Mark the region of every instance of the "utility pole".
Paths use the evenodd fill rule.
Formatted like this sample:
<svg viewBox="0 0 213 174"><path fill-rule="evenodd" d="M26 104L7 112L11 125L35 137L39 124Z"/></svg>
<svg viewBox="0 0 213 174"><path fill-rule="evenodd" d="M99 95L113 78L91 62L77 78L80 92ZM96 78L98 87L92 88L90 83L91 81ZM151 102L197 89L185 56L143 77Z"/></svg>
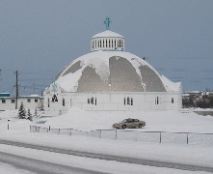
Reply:
<svg viewBox="0 0 213 174"><path fill-rule="evenodd" d="M0 93L1 91L1 84L2 80L1 77L2 73L2 69L0 67ZM2 92L3 92L3 91L2 90Z"/></svg>
<svg viewBox="0 0 213 174"><path fill-rule="evenodd" d="M17 70L15 71L16 79L16 84L15 85L16 93L15 98L16 96L15 109L18 109L18 105L19 91L19 82L18 84L19 80L18 77L19 75Z"/></svg>

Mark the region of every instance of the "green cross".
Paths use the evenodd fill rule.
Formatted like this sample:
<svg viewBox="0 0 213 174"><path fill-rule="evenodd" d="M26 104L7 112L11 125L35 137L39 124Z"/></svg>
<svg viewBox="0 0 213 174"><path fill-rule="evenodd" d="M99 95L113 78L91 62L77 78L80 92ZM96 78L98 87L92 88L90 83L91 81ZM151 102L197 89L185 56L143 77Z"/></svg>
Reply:
<svg viewBox="0 0 213 174"><path fill-rule="evenodd" d="M111 21L109 17L106 17L105 22L104 20L105 27L106 25L106 30L109 30L110 29L110 25Z"/></svg>

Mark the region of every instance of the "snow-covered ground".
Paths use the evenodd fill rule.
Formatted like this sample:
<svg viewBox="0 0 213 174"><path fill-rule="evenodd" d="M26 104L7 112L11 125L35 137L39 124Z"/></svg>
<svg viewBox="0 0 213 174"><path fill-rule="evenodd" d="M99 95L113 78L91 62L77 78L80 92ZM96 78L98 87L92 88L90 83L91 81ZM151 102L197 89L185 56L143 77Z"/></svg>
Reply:
<svg viewBox="0 0 213 174"><path fill-rule="evenodd" d="M4 134L0 134L0 139L4 139L46 146L56 147L69 150L69 149L77 151L91 152L93 153L113 155L124 157L130 157L161 161L193 165L197 165L205 167L213 167L213 150L211 147L187 145L179 145L163 144L163 145L147 143L124 141L118 141L106 139L101 139L77 136L62 136L51 134L34 134L19 132L19 133L11 131L9 132L4 132ZM147 166L132 164L122 163L113 161L109 161L94 159L90 159L82 157L75 157L68 155L64 155L53 153L35 150L26 148L15 147L6 145L0 145L0 152L7 152L13 154L31 158L36 159L47 161L54 163L66 165L71 165L75 167L79 167L91 170L94 169L111 173L160 173L158 172L167 173L208 173L206 172L199 172L185 171L173 169L159 168Z"/></svg>
<svg viewBox="0 0 213 174"><path fill-rule="evenodd" d="M60 135L43 133L29 133L29 125L37 125L56 128L72 128L87 131L99 129L111 129L112 124L120 121L126 118L138 118L147 122L146 128L136 131L159 131L182 132L198 132L213 133L213 116L200 116L190 111L184 112L146 112L140 113L134 112L108 112L86 111L75 109L63 115L51 117L45 117L45 115L35 118L33 122L25 120L20 120L16 118L17 112L15 111L0 112L0 139L10 140L23 142L31 144L35 144L87 152L106 154L111 154L119 156L139 158L162 161L169 162L174 162L183 164L196 165L207 167L213 167L213 150L211 146L199 145L173 144L168 144L146 143L139 141L118 140L106 139L102 139L91 137L76 136ZM193 172L170 169L145 166L108 161L109 162L92 159L89 163L85 158L81 159L80 157L69 157L65 155L53 154L45 154L46 152L34 152L29 149L28 150L10 146L0 145L0 152L4 152L6 151L15 154L21 154L35 159L44 156L52 162L61 161L62 164L71 164L76 167L80 164L87 169L93 169L99 167L101 171L105 171L117 173L132 173L133 170L136 173L195 173ZM2 164L0 167L0 171L6 167ZM51 161L51 159L59 159L55 160Z"/></svg>
<svg viewBox="0 0 213 174"><path fill-rule="evenodd" d="M153 174L161 172L161 173L166 174L172 174L170 173L177 174L208 174L208 172L194 171L190 171L160 167L147 166L134 164L130 164L113 161L108 161L95 159L91 159L89 158L72 156L64 154L63 155L55 153L49 152L40 151L36 150L17 147L2 145L0 145L0 151L9 151L9 153L14 154L20 155L26 157L31 157L29 158L40 160L45 162L46 161L57 164L61 164L66 166L70 166L79 168L83 168L89 170L95 170L99 172L105 172L115 174L127 174L131 173L140 174L142 173L147 174ZM32 174L29 172L27 172L23 170L17 169L11 166L4 164L0 165L0 169L1 173L8 174Z"/></svg>
<svg viewBox="0 0 213 174"><path fill-rule="evenodd" d="M46 121L45 126L49 126L57 128L72 128L82 130L110 129L112 128L112 124L118 122L122 121L123 119L130 118L137 118L146 122L146 127L141 130L154 131L159 131L182 132L208 132L213 133L213 116L208 116L204 117L189 111L189 112L162 111L156 112L141 112L119 111L84 111L76 109L72 109L67 113L58 117L51 118Z"/></svg>
<svg viewBox="0 0 213 174"><path fill-rule="evenodd" d="M63 115L50 117L53 114L49 113L42 113L40 117L36 117L33 122L25 122L26 125L32 124L37 125L55 128L71 128L81 130L86 130L107 129L111 129L113 123L119 122L127 118L137 118L146 122L146 126L140 130L145 131L158 131L181 132L192 132L213 133L213 116L202 116L195 113L189 110L184 111L180 112L170 111L148 112L116 111L85 111L78 109L73 109ZM6 127L9 119L10 129L15 129L19 130L22 126L19 124L23 124L23 121L17 120L17 111L6 111L4 112L0 112L0 127ZM48 117L44 116L48 114Z"/></svg>

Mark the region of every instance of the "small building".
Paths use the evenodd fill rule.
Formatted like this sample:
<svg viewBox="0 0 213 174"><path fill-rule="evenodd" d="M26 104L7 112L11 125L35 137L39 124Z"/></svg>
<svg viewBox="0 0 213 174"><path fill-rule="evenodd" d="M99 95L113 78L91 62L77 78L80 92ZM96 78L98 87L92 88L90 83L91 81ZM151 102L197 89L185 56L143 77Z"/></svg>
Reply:
<svg viewBox="0 0 213 174"><path fill-rule="evenodd" d="M39 110L43 109L43 97L41 96L35 95L27 96L23 96L19 97L16 104L16 98L12 96L8 95L1 95L0 93L0 111L8 110L12 110L16 109L16 105L17 105L18 110L22 102L25 108L25 109L29 109L33 111L37 110L38 108Z"/></svg>

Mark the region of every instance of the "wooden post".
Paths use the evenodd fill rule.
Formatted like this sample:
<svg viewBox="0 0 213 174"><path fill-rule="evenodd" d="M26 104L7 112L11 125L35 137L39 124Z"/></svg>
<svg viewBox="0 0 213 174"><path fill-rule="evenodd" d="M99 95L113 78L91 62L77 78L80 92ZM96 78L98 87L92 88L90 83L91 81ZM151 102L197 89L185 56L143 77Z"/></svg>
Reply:
<svg viewBox="0 0 213 174"><path fill-rule="evenodd" d="M115 129L115 138L117 141L117 129Z"/></svg>
<svg viewBox="0 0 213 174"><path fill-rule="evenodd" d="M187 134L187 144L189 144L189 140L188 133Z"/></svg>
<svg viewBox="0 0 213 174"><path fill-rule="evenodd" d="M99 131L99 138L101 138L101 133L102 133L100 128Z"/></svg>
<svg viewBox="0 0 213 174"><path fill-rule="evenodd" d="M69 134L71 137L72 133L72 128L70 128L70 134Z"/></svg>
<svg viewBox="0 0 213 174"><path fill-rule="evenodd" d="M10 125L9 124L10 120L8 120L7 125L7 130L11 129L10 128Z"/></svg>

